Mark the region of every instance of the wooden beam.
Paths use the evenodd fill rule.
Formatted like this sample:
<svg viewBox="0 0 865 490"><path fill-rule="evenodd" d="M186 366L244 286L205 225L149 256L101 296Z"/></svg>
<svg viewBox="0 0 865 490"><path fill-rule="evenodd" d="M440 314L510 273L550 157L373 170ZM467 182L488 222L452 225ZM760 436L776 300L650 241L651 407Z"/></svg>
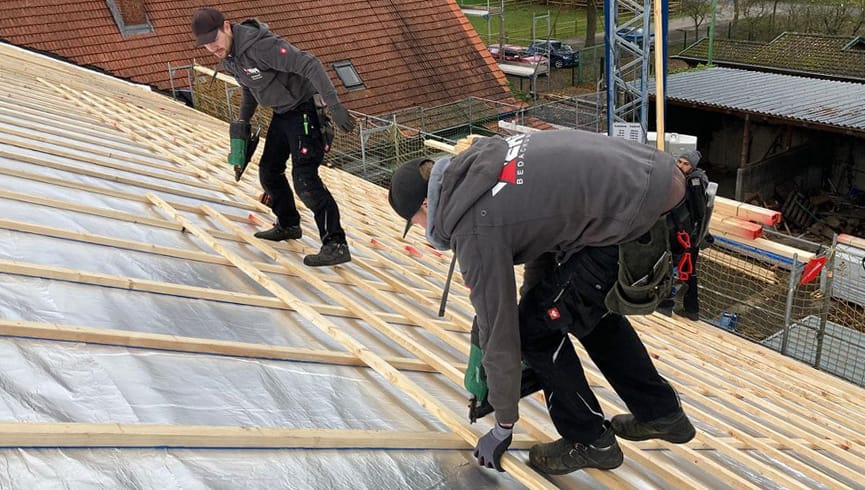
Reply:
<svg viewBox="0 0 865 490"><path fill-rule="evenodd" d="M0 335L98 344L175 351L202 354L211 354L268 359L366 367L364 363L352 354L325 350L319 350L260 344L158 334L125 330L90 328L86 327L48 323L19 321L0 319ZM398 369L429 372L437 372L424 362L410 358L390 356L384 358Z"/></svg>
<svg viewBox="0 0 865 490"><path fill-rule="evenodd" d="M0 259L0 273L7 273L43 279L52 279L84 284L160 294L164 294L192 299L215 301L250 306L254 306L293 311L277 298L266 296L163 282L143 279L82 271L73 269ZM308 303L308 306L321 314L340 317L355 318L347 308L325 304ZM408 321L404 316L381 312L375 312L384 320L408 325ZM446 322L438 322L446 328L457 328Z"/></svg>
<svg viewBox="0 0 865 490"><path fill-rule="evenodd" d="M709 225L710 231L721 232L741 239L750 240L754 240L762 235L762 228L760 225L736 218L717 218L713 217Z"/></svg>
<svg viewBox="0 0 865 490"><path fill-rule="evenodd" d="M174 230L182 229L177 223L160 218L152 218L119 211L80 204L76 202L53 199L44 197L30 193L21 193L0 188L0 198L11 199L44 206L127 222ZM293 241L275 243L274 246L282 250L300 254L307 254L316 252L318 250ZM210 234L221 239L242 243L244 242L234 235L217 230L207 230ZM177 209L198 213L200 212L197 207L183 204L170 202ZM107 194L143 202L143 198L127 193L105 193ZM22 175L20 171L9 171L0 166L0 174ZM409 274L411 270L424 271L421 267L409 265L405 267L406 274ZM249 219L226 214L231 219L240 222L248 222ZM53 182L57 185L64 185L59 178L49 178L45 181ZM379 263L374 259L368 259L371 264ZM81 186L81 190L87 190L88 186ZM78 188L75 184L69 187Z"/></svg>
<svg viewBox="0 0 865 490"><path fill-rule="evenodd" d="M666 64L667 47L661 44L667 40L664 34L664 24L665 20L662 14L662 2L656 0L652 2L652 19L654 36L649 35L649 40L645 45L654 44L655 92L656 128L657 137L656 142L657 149L661 151L665 151L665 117L666 101L665 96ZM643 129L647 131L648 127ZM645 38L643 40L645 44Z"/></svg>
<svg viewBox="0 0 865 490"><path fill-rule="evenodd" d="M0 228L61 239L73 240L78 242L176 258L233 267L224 257L206 252L163 246L148 242L142 242L83 232L80 232L0 218ZM270 263L260 262L252 262L256 267L267 272L285 275L291 275L282 267ZM387 283L368 280L364 280L365 284L374 288L386 291L395 291L393 287ZM349 284L344 279L328 274L317 272L321 279L340 284ZM421 290L421 294L431 295L437 297L437 292Z"/></svg>
<svg viewBox="0 0 865 490"><path fill-rule="evenodd" d="M108 173L101 172L82 167L42 159L38 159L38 163L42 166L80 175L97 178L109 182L114 182L152 191L157 191L164 194L186 197L200 201L226 205L251 210L258 210L256 206L245 203L238 202L177 187L168 186ZM15 155L3 152L5 156L15 159L29 159L32 164L35 159L20 155ZM221 193L221 189L212 188L208 190ZM59 150L46 150L58 154ZM203 188L206 186L202 184L198 186ZM105 162L105 166L111 165Z"/></svg>
<svg viewBox="0 0 865 490"><path fill-rule="evenodd" d="M838 237L838 242L844 244L855 247L865 250L865 239L858 237L846 234L839 234Z"/></svg>
<svg viewBox="0 0 865 490"><path fill-rule="evenodd" d="M78 162L158 179L217 192L221 190L218 186L205 184L199 181L188 173L173 166L150 161L143 158L137 158L132 154L126 153L120 154L116 152L101 150L92 147L100 143L82 144L73 143L60 138L36 137L25 132L7 128L0 135L0 143ZM26 155L20 152L14 153L3 150L3 156L9 158L36 164L43 164L46 160ZM148 171L144 166L161 170L160 172ZM6 137L3 133L17 137L13 138ZM139 167L133 166L124 163L131 163ZM79 153L85 153L91 156L82 155ZM177 172L184 177L176 176ZM159 157L151 156L154 160Z"/></svg>
<svg viewBox="0 0 865 490"><path fill-rule="evenodd" d="M765 251L791 259L796 255L798 262L807 262L814 258L817 255L815 253L778 243L769 240L764 238L758 238L748 244Z"/></svg>
<svg viewBox="0 0 865 490"><path fill-rule="evenodd" d="M55 423L0 423L0 447L53 448L169 448L272 449L404 449L427 450L465 450L471 448L470 444L451 433L427 431L338 430L332 429L303 429L247 427L172 425L138 424ZM528 449L535 442L523 436L516 436L512 447L519 449Z"/></svg>
<svg viewBox="0 0 865 490"><path fill-rule="evenodd" d="M769 226L775 226L780 224L782 216L780 212L722 197L716 195L715 202L715 212L731 216L734 216L747 221L752 221Z"/></svg>
<svg viewBox="0 0 865 490"><path fill-rule="evenodd" d="M701 373L692 375L689 370L681 369L673 363L667 363L666 368L672 370L680 380L687 380L691 383L679 383L678 391L687 397L700 400L700 408L690 406L690 411L700 420L710 419L709 410L737 424L726 424L726 428L733 437L815 481L833 487L838 484L834 479L817 471L812 467L767 443L763 439L755 437L751 434L764 434L773 439L787 439L786 435L777 432L771 427L780 427L792 433L799 433L800 431L772 412L759 410L753 403L739 403L740 398L718 387L705 396L691 386L708 386L707 381ZM798 455L816 462L848 478L858 478L843 465L797 442L788 440L788 447ZM814 438L810 441L813 445L823 446L824 450L833 450L833 444ZM685 358L691 354L665 349L668 355L665 359L670 357ZM842 456L839 452L835 452L836 457ZM802 434L807 439L809 435Z"/></svg>
<svg viewBox="0 0 865 490"><path fill-rule="evenodd" d="M850 384L827 373L821 372L801 362L702 322L674 321L668 318L654 315L644 318L648 326L660 332L668 331L677 335L664 336L666 344L687 350L689 345L698 344L703 348L692 356L700 360L698 365L701 369L715 372L719 378L732 380L740 389L745 388L752 391L754 395L774 399L779 406L779 412L799 416L804 416L832 430L846 431L858 438L854 443L865 446L865 416L854 408L865 404L865 391L858 389L851 390Z"/></svg>

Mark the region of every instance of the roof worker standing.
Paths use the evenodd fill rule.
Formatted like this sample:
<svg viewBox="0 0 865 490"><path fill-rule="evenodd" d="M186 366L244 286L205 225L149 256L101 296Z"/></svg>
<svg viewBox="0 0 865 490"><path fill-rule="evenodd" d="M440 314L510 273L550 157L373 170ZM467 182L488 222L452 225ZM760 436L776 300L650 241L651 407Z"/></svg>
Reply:
<svg viewBox="0 0 865 490"><path fill-rule="evenodd" d="M249 123L259 104L273 109L273 117L268 130L259 169L260 181L277 220L272 229L254 234L259 238L276 241L301 238L300 216L296 207L292 190L285 176L287 158L291 157L294 188L302 202L313 212L322 243L320 253L304 257L304 264L311 266L329 266L351 261L351 256L341 224L337 203L320 178L318 170L323 161L326 145L325 136L314 98L317 94L328 106L337 127L346 132L352 131L356 122L339 100L335 89L323 67L316 57L301 50L269 31L266 25L252 18L232 25L219 10L212 8L199 8L192 17L192 29L198 47L203 47L222 61L223 67L235 77L243 89L239 117L231 128L244 127L248 135Z"/></svg>
<svg viewBox="0 0 865 490"><path fill-rule="evenodd" d="M545 394L550 415L562 439L530 449L530 464L546 474L564 474L584 468L614 469L624 460L615 436L633 440L659 439L682 444L694 438L695 430L682 409L675 389L656 371L645 348L625 316L610 311L609 304L628 313L640 310L621 308L632 290L651 290L651 311L666 294L657 281L671 282L672 265L663 270L658 265L671 263L663 214L684 200L684 181L672 156L643 145L582 131L563 130L478 139L461 154L436 161L421 158L402 165L394 174L388 201L400 217L425 228L426 237L436 249L453 249L470 292L477 328L469 366L480 356L497 424L479 440L474 453L479 464L502 471L500 459L509 446L514 425L518 420L523 360L536 374ZM567 334L576 336L631 412L606 420ZM642 243L662 244L661 259L632 249ZM525 263L524 283L519 303L513 268ZM628 276L625 295L614 294L621 277ZM633 262L650 273L634 277ZM617 267L622 258L629 266Z"/></svg>
<svg viewBox="0 0 865 490"><path fill-rule="evenodd" d="M699 305L698 290L697 263L700 248L696 247L692 251L692 265L693 273L689 275L685 282L686 286L682 301L682 306L681 310L676 310L677 314L684 316L693 321L699 321ZM678 157L677 162L677 167L689 180L693 178L698 178L703 185L707 186L709 181L708 177L703 169L698 168L702 155L698 150L694 149L685 152Z"/></svg>

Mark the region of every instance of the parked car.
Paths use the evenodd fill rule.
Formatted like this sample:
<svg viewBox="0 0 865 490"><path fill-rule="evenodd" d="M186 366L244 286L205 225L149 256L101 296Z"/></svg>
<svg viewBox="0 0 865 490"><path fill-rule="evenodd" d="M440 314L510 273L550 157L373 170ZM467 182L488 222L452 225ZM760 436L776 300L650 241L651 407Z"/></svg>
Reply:
<svg viewBox="0 0 865 490"><path fill-rule="evenodd" d="M559 40L540 40L536 39L528 46L528 52L533 54L548 55L552 65L556 68L561 68L577 66L580 60L579 52L574 51L571 46Z"/></svg>
<svg viewBox="0 0 865 490"><path fill-rule="evenodd" d="M530 53L528 48L523 46L505 45L502 49L499 44L490 44L488 49L493 58L500 62L523 64L536 64L545 63L548 61L547 57L538 54Z"/></svg>
<svg viewBox="0 0 865 490"><path fill-rule="evenodd" d="M636 28L622 28L616 33L625 39L638 45L642 44L643 34L643 27L638 27ZM651 33L648 40L650 44L654 38L654 33Z"/></svg>

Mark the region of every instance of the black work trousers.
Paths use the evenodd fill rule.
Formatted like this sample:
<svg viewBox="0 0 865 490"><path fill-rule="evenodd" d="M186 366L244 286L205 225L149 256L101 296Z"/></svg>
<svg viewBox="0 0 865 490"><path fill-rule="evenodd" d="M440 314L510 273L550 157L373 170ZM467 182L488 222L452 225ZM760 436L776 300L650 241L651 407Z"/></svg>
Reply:
<svg viewBox="0 0 865 490"><path fill-rule="evenodd" d="M638 420L647 421L673 414L681 410L677 393L668 382L659 375L644 346L625 316L608 312L604 304L604 298L616 279L618 267L618 247L584 248L559 267L547 256L526 266L524 295L519 304L522 353L525 361L535 372L543 388L551 418L560 435L573 443L592 443L603 433L604 414L588 382L568 334L576 336L598 368Z"/></svg>
<svg viewBox="0 0 865 490"><path fill-rule="evenodd" d="M698 284L697 269L697 265L699 253L699 248L694 248L692 255L693 272L689 277L686 283L687 286L683 298L683 310L688 313L699 313Z"/></svg>
<svg viewBox="0 0 865 490"><path fill-rule="evenodd" d="M271 207L280 225L286 227L299 225L300 219L292 191L285 175L287 161L290 155L292 162L292 180L299 199L312 211L323 244L334 242L346 243L345 234L340 224L340 216L337 203L320 178L318 170L324 158L324 146L314 103L311 99L292 110L281 114L274 113L268 132L259 167L261 187L272 197Z"/></svg>

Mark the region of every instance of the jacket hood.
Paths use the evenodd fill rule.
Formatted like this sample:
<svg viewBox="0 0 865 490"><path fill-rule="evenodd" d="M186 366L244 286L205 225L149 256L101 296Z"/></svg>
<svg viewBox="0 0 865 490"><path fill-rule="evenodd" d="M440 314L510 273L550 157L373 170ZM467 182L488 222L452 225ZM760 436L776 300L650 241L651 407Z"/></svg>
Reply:
<svg viewBox="0 0 865 490"><path fill-rule="evenodd" d="M440 243L450 243L452 233L463 216L477 201L497 183L508 145L506 141L499 136L477 139L469 148L453 158L443 176L437 212L434 217L433 237ZM499 165L490 165L492 161L499 162Z"/></svg>
<svg viewBox="0 0 865 490"><path fill-rule="evenodd" d="M238 24L234 24L232 31L234 36L233 41L232 54L235 56L240 56L247 50L257 41L265 37L275 35L269 31L268 25L255 19L247 19Z"/></svg>

